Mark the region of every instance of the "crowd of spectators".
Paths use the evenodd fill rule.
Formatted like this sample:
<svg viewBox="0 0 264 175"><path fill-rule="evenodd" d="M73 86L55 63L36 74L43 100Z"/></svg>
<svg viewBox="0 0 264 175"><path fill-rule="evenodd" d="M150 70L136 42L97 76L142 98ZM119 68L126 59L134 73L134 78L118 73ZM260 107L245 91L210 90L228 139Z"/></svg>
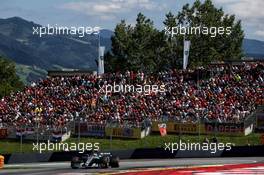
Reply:
<svg viewBox="0 0 264 175"><path fill-rule="evenodd" d="M117 124L129 126L142 126L143 121L150 121L161 120L166 121L171 120L181 122L242 122L251 113L255 110L257 99L264 99L264 80L263 63L245 63L237 66L223 65L219 65L205 69L181 71L183 70L172 70L156 73L158 74L145 74L142 72L108 73L101 76L91 75L64 77L49 77L37 83L33 83L22 91L11 94L1 99L0 104L0 127L23 126L34 127L37 125L53 127L64 127L67 123L76 121L105 124ZM103 90L107 85L116 84L153 85L164 86L166 91L158 92L152 92L148 94L136 92L113 92L107 93ZM210 76L202 76L204 71L210 72Z"/></svg>

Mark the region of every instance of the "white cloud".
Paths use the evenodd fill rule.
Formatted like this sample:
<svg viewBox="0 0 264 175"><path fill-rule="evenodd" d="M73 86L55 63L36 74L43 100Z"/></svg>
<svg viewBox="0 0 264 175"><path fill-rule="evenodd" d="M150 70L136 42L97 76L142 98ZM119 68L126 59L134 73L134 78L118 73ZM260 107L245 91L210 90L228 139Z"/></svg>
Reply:
<svg viewBox="0 0 264 175"><path fill-rule="evenodd" d="M61 8L66 9L73 10L91 16L98 16L102 19L106 20L110 19L114 19L118 14L127 13L132 11L136 9L139 10L145 10L149 11L158 10L163 10L161 9L165 6L161 6L157 3L149 0L99 0L95 2L80 1L82 2L73 2L67 3L62 5Z"/></svg>
<svg viewBox="0 0 264 175"><path fill-rule="evenodd" d="M229 10L234 12L235 13L240 17L247 20L251 20L255 21L257 19L264 19L264 9L263 11L264 5L264 1L262 0L241 0L239 1L231 5L230 4Z"/></svg>
<svg viewBox="0 0 264 175"><path fill-rule="evenodd" d="M256 35L262 37L264 37L264 31L263 30L259 30L255 32Z"/></svg>
<svg viewBox="0 0 264 175"><path fill-rule="evenodd" d="M216 3L220 4L224 4L236 2L239 0L212 0Z"/></svg>
<svg viewBox="0 0 264 175"><path fill-rule="evenodd" d="M226 11L230 14L235 14L237 18L242 20L242 24L252 32L247 34L250 36L254 36L253 37L257 35L260 36L260 31L262 31L264 27L264 0L214 0L215 3L221 6L223 6L224 10ZM263 38L264 39L264 35L261 35Z"/></svg>
<svg viewBox="0 0 264 175"><path fill-rule="evenodd" d="M218 4L223 5L227 10L229 13L233 13L242 19L250 20L254 21L257 19L263 19L264 17L264 12L263 7L264 9L264 1L262 0L213 0Z"/></svg>

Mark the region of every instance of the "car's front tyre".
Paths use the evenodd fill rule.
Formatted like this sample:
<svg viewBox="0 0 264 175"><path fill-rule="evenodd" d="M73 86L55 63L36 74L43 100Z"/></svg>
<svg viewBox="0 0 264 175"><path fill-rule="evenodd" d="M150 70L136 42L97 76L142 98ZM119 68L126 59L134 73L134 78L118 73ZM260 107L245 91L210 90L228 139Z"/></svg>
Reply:
<svg viewBox="0 0 264 175"><path fill-rule="evenodd" d="M73 157L71 161L71 167L72 169L76 169L80 168L80 166L81 162L79 157Z"/></svg>

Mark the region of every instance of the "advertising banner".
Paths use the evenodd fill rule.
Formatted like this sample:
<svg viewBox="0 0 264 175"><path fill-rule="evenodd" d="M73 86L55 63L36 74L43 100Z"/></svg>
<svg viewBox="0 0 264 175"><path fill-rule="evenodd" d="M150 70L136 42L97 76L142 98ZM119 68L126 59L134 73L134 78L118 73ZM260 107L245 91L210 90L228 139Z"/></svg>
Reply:
<svg viewBox="0 0 264 175"><path fill-rule="evenodd" d="M105 135L105 126L101 124L94 124L84 123L80 123L80 135L83 136L87 136L104 137ZM78 135L79 129L79 125L77 122L75 125L75 135Z"/></svg>
<svg viewBox="0 0 264 175"><path fill-rule="evenodd" d="M107 137L108 136L109 136L121 138L131 138L140 139L141 137L141 129L139 128L119 128L115 127L117 128L106 127L105 132Z"/></svg>
<svg viewBox="0 0 264 175"><path fill-rule="evenodd" d="M181 123L171 122L167 122L166 125L167 133L171 133L190 134L220 134L232 136L232 135L237 136L241 136L250 133L250 131L246 132L245 131L244 124L242 123L200 123L202 124L194 123ZM159 127L159 125L163 122L159 122L155 121L156 122L152 122L152 132L160 132ZM252 128L253 127L249 128L252 129Z"/></svg>
<svg viewBox="0 0 264 175"><path fill-rule="evenodd" d="M199 127L199 124L187 123L180 123L172 122L168 122L167 121L166 126L167 133L175 133L190 134L194 134L199 133L199 129L201 133L204 132L204 126L202 125L200 125L200 129ZM153 122L152 125L152 131L154 132L158 132L160 131L158 126L163 123L157 122Z"/></svg>
<svg viewBox="0 0 264 175"><path fill-rule="evenodd" d="M245 131L244 124L242 123L205 123L205 132L208 134L218 134L229 135L240 136L244 135Z"/></svg>

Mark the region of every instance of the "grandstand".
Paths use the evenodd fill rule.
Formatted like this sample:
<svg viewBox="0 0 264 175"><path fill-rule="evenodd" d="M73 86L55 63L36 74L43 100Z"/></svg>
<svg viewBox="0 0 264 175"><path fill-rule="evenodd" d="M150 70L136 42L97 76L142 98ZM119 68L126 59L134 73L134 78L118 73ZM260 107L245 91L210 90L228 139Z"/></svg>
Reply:
<svg viewBox="0 0 264 175"><path fill-rule="evenodd" d="M0 126L7 129L14 128L20 131L29 129L33 132L50 129L55 132L60 131L66 132L71 127L74 131L78 130L77 125L85 130L93 130L98 126L96 131L101 135L105 128L109 126L119 128L145 128L156 122L172 122L184 124L200 124L211 123L226 124L226 123L238 125L243 122L255 111L258 101L264 98L263 88L264 84L264 62L248 62L237 65L216 64L205 69L201 68L198 70L171 70L150 74L146 74L142 72L106 73L99 77L91 73L83 72L74 75L70 72L71 76L55 72L45 79L26 87L23 91L17 92L3 98L0 103ZM141 85L165 85L165 92L152 92L147 95L143 93L133 92L107 93L99 90L112 83L120 84ZM131 134L129 130L125 130L127 135ZM97 132L92 132L93 137Z"/></svg>

